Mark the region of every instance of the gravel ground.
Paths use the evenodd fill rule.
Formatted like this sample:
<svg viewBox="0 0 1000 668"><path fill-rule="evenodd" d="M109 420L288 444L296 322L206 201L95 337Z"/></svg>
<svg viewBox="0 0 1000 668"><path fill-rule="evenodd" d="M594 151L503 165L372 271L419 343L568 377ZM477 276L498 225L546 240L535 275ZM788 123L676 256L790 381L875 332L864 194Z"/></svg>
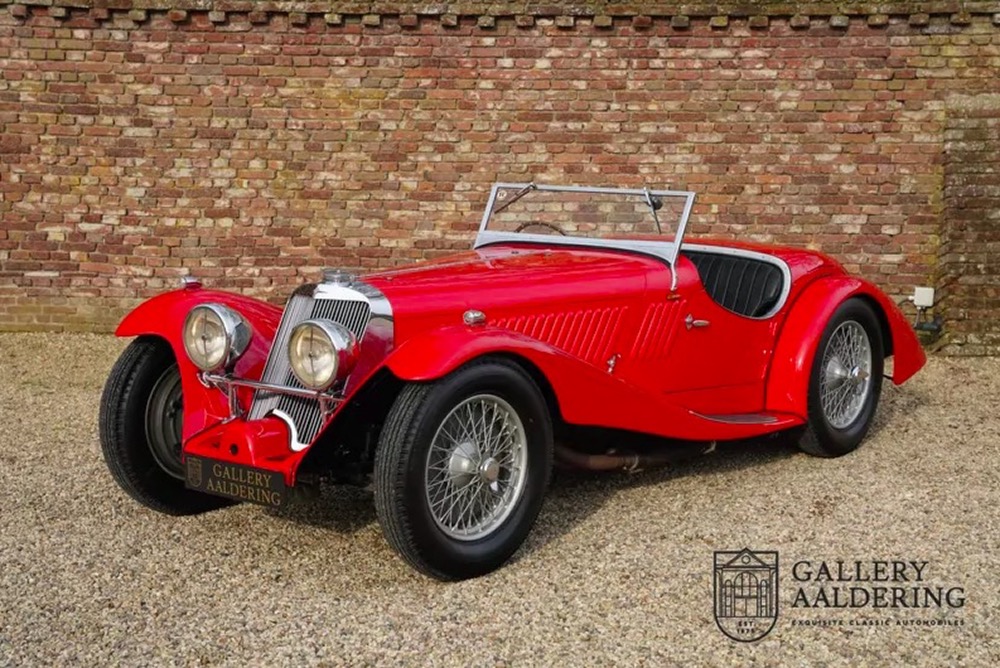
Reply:
<svg viewBox="0 0 1000 668"><path fill-rule="evenodd" d="M319 499L279 513L247 505L194 518L172 519L143 509L119 492L104 468L97 436L97 408L103 380L124 343L102 335L0 335L0 665L339 665L343 664L748 665L996 665L1000 659L998 481L1000 477L1000 359L935 359L904 388L886 387L873 433L859 452L837 460L812 459L781 440L727 446L713 455L666 469L630 475L557 475L539 523L513 563L476 581L445 585L417 576L389 549L380 535L369 490L327 489ZM928 584L964 587L965 607L949 610L805 610L793 607L792 563L839 560L925 560ZM780 619L771 634L757 643L733 643L716 628L712 612L712 551L748 547L781 552ZM947 620L958 626L901 626L899 620ZM844 621L844 627L801 626L809 621ZM853 626L857 620L890 621L887 626Z"/></svg>

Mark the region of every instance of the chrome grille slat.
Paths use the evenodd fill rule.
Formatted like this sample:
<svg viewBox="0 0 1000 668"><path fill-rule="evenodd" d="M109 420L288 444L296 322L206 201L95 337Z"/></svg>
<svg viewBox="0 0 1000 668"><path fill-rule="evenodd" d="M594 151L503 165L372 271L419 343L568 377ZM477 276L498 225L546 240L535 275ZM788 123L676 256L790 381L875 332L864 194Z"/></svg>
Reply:
<svg viewBox="0 0 1000 668"><path fill-rule="evenodd" d="M294 326L307 318L311 310L312 298L302 295L293 295L287 304L275 336L261 380L265 382L271 382L282 383L290 373L290 367L287 356L288 339ZM261 419L277 406L282 395L265 392L257 391L249 415L249 419Z"/></svg>
<svg viewBox="0 0 1000 668"><path fill-rule="evenodd" d="M296 294L289 301L281 321L261 380L267 382L290 387L304 388L291 370L287 357L288 342L291 332L296 325L308 319L327 319L342 325L354 334L360 345L371 316L371 305L362 295L359 299L319 299L303 294ZM322 415L317 401L304 398L258 390L249 413L249 419L260 419L275 410L285 413L295 426L299 443L307 444L314 439L322 425Z"/></svg>

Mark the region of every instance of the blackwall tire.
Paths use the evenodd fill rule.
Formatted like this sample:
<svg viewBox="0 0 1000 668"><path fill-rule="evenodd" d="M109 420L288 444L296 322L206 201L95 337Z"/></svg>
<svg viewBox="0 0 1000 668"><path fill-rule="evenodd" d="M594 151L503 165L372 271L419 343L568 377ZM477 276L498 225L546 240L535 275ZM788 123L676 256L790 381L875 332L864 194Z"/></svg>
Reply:
<svg viewBox="0 0 1000 668"><path fill-rule="evenodd" d="M436 382L406 385L391 408L380 437L375 460L375 500L377 515L387 541L409 564L422 573L441 580L459 580L479 576L498 568L514 554L528 535L540 511L551 473L553 455L552 426L546 402L536 384L515 364L500 359L470 364ZM461 424L483 424L481 431L463 431ZM483 421L469 421L466 415L484 415ZM462 506L449 506L460 494Z"/></svg>
<svg viewBox="0 0 1000 668"><path fill-rule="evenodd" d="M884 345L879 320L872 306L864 300L853 298L840 305L826 325L812 365L808 393L808 423L799 440L799 447L809 454L822 457L838 457L856 450L869 431L880 397L884 367Z"/></svg>
<svg viewBox="0 0 1000 668"><path fill-rule="evenodd" d="M99 426L102 453L112 477L129 496L145 506L162 513L173 515L195 514L231 505L230 501L187 489L182 478L179 457L179 442L168 448L157 442L173 437L177 431L168 428L174 417L161 412L178 410L179 392L176 364L171 348L164 340L152 337L143 337L135 340L124 351L110 373L101 400ZM162 428L163 432L151 436L159 423L169 425Z"/></svg>

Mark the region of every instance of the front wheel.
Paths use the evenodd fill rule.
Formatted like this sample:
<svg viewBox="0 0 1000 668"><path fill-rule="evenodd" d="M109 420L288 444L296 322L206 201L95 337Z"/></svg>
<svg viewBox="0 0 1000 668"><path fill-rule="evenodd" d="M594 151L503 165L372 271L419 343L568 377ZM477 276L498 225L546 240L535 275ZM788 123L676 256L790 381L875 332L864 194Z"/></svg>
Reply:
<svg viewBox="0 0 1000 668"><path fill-rule="evenodd" d="M870 428L880 397L884 364L884 349L880 324L872 307L865 300L851 299L843 303L835 312L824 329L811 370L808 397L808 423L799 443L800 448L807 453L824 457L837 457L853 451L858 447Z"/></svg>
<svg viewBox="0 0 1000 668"><path fill-rule="evenodd" d="M227 500L186 489L181 461L182 395L180 374L171 348L164 340L144 336L135 340L127 347L111 371L102 396L100 412L100 437L103 455L113 478L128 495L147 507L171 515L193 514L229 505Z"/></svg>
<svg viewBox="0 0 1000 668"><path fill-rule="evenodd" d="M498 568L520 547L537 518L549 480L553 454L551 422L544 399L536 384L514 364L500 360L474 363L436 382L406 385L396 400L383 427L375 461L375 499L377 515L388 542L416 569L440 580L456 580L479 576Z"/></svg>

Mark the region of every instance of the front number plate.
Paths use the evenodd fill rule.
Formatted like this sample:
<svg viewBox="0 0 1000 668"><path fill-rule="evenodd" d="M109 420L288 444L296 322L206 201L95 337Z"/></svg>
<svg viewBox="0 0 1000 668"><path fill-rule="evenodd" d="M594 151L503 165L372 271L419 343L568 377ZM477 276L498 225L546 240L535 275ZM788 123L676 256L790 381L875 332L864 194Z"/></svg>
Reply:
<svg viewBox="0 0 1000 668"><path fill-rule="evenodd" d="M285 504L287 488L281 473L196 457L189 456L185 458L186 484L188 488L219 496L275 507Z"/></svg>

